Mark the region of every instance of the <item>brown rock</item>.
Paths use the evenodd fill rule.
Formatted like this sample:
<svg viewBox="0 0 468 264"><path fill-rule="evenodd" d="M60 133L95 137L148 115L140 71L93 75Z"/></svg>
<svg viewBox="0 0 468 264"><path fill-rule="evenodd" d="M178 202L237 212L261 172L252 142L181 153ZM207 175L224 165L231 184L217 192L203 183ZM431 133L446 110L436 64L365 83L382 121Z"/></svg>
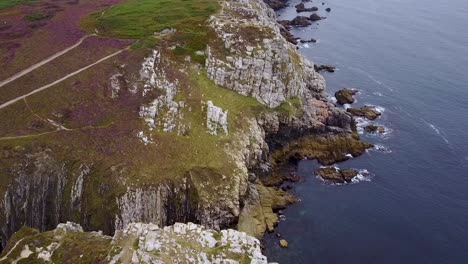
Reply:
<svg viewBox="0 0 468 264"><path fill-rule="evenodd" d="M345 181L344 180L340 172L340 171L333 167L329 168L322 168L316 169L314 173L322 178L322 179L333 182L334 183L342 183Z"/></svg>
<svg viewBox="0 0 468 264"><path fill-rule="evenodd" d="M312 21L317 21L322 20L322 16L321 18L318 14L314 13L308 18Z"/></svg>
<svg viewBox="0 0 468 264"><path fill-rule="evenodd" d="M353 108L348 108L347 111L348 112L352 114L353 116L357 116L364 117L370 120L374 120L382 114L373 108L368 106L365 106L357 109Z"/></svg>
<svg viewBox="0 0 468 264"><path fill-rule="evenodd" d="M341 169L340 172L345 182L351 182L352 178L353 178L358 175L358 171L353 169Z"/></svg>
<svg viewBox="0 0 468 264"><path fill-rule="evenodd" d="M308 17L302 16L297 16L292 20L290 21L290 25L302 27L304 27L308 26L312 24Z"/></svg>
<svg viewBox="0 0 468 264"><path fill-rule="evenodd" d="M374 132L384 133L385 131L385 127L381 126L369 125L364 128L364 130L368 133L376 133Z"/></svg>
<svg viewBox="0 0 468 264"><path fill-rule="evenodd" d="M354 102L353 94L354 96L357 92L358 91L344 88L340 90L335 93L335 98L336 98L338 103L342 105L345 104L350 104Z"/></svg>

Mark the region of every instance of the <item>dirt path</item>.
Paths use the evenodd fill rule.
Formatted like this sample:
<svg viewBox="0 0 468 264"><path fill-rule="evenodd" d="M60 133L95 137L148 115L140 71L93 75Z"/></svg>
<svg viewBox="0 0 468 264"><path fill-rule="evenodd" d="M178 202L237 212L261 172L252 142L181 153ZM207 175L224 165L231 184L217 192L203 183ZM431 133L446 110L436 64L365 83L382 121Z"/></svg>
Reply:
<svg viewBox="0 0 468 264"><path fill-rule="evenodd" d="M16 247L26 238L23 238L19 240L12 248L4 257L0 259L0 263L1 262L7 259L8 255L16 249Z"/></svg>
<svg viewBox="0 0 468 264"><path fill-rule="evenodd" d="M92 35L87 35L81 38L78 42L71 46L45 59L38 63L33 65L22 71L10 77L5 80L0 82L0 87L1 87L25 75L51 61L70 51L79 46L83 41L89 37L94 36L96 36L96 34L90 34Z"/></svg>
<svg viewBox="0 0 468 264"><path fill-rule="evenodd" d="M55 81L51 83L36 89L22 96L16 98L12 100L6 102L0 105L0 109L2 109L21 100L22 100L27 97L42 91L51 87L61 82L82 72L94 66L95 65L115 56L128 49L128 47L124 49L122 49L97 61L76 71L69 74L62 78Z"/></svg>

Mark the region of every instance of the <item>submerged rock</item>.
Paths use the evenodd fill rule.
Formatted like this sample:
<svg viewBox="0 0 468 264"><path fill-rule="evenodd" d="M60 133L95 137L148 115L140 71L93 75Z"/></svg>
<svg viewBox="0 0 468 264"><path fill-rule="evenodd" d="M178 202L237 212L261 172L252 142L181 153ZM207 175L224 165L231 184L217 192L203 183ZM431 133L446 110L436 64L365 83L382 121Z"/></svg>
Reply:
<svg viewBox="0 0 468 264"><path fill-rule="evenodd" d="M370 120L374 120L380 116L381 114L380 112L376 110L372 107L366 106L356 109L354 108L348 108L347 111L348 112L352 114L354 116L364 117Z"/></svg>
<svg viewBox="0 0 468 264"><path fill-rule="evenodd" d="M309 20L314 21L318 21L324 19L318 15L319 14L313 13L309 18Z"/></svg>
<svg viewBox="0 0 468 264"><path fill-rule="evenodd" d="M318 11L318 8L316 7L306 8L304 4L305 3L301 3L295 6L296 8L296 12L300 13L301 12L309 12Z"/></svg>
<svg viewBox="0 0 468 264"><path fill-rule="evenodd" d="M333 183L340 183L351 182L351 181L354 177L358 175L358 171L353 169L338 169L334 167L329 167L331 168L321 168L314 170L314 174L319 176L323 179L329 181Z"/></svg>
<svg viewBox="0 0 468 264"><path fill-rule="evenodd" d="M315 43L318 41L312 38L308 40L300 40L301 43Z"/></svg>
<svg viewBox="0 0 468 264"><path fill-rule="evenodd" d="M335 93L335 98L336 98L338 103L342 105L345 104L350 104L354 102L353 94L354 96L357 92L356 90L348 89L345 88L340 90Z"/></svg>
<svg viewBox="0 0 468 264"><path fill-rule="evenodd" d="M337 67L335 67L331 65L321 65L315 64L314 67L315 71L318 72L323 71L321 70L326 70L328 72L334 72L336 68Z"/></svg>
<svg viewBox="0 0 468 264"><path fill-rule="evenodd" d="M385 133L385 127L383 126L369 125L365 127L364 126L364 130L368 133L374 133L376 132L381 133Z"/></svg>
<svg viewBox="0 0 468 264"><path fill-rule="evenodd" d="M310 25L312 24L311 21L308 17L302 16L298 16L291 20L289 24L295 26L305 27Z"/></svg>
<svg viewBox="0 0 468 264"><path fill-rule="evenodd" d="M325 11L327 12L331 12L331 8L326 8Z"/></svg>

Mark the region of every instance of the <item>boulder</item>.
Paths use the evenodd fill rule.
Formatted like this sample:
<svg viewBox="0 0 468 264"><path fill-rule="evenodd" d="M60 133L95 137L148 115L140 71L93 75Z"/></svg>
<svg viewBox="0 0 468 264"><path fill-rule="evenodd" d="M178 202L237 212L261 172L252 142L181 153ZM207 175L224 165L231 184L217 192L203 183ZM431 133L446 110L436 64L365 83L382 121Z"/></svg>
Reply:
<svg viewBox="0 0 468 264"><path fill-rule="evenodd" d="M313 13L309 18L310 21L317 21L322 20L322 16L321 18L317 13Z"/></svg>
<svg viewBox="0 0 468 264"><path fill-rule="evenodd" d="M335 93L335 98L336 98L338 103L342 105L345 104L350 104L354 102L353 94L354 95L358 92L355 90L344 88Z"/></svg>
<svg viewBox="0 0 468 264"><path fill-rule="evenodd" d="M340 172L342 176L346 183L347 182L351 182L352 179L356 176L357 176L358 173L359 172L353 169L341 169Z"/></svg>
<svg viewBox="0 0 468 264"><path fill-rule="evenodd" d="M301 43L314 43L318 42L314 39L312 38L308 40L300 40Z"/></svg>
<svg viewBox="0 0 468 264"><path fill-rule="evenodd" d="M345 181L344 180L340 172L340 171L333 167L329 167L331 168L322 168L316 169L314 173L319 176L323 179L334 183L342 183Z"/></svg>
<svg viewBox="0 0 468 264"><path fill-rule="evenodd" d="M296 8L296 12L300 13L301 12L311 12L318 11L318 8L316 7L306 8L304 4L305 3L301 3L295 6Z"/></svg>
<svg viewBox="0 0 468 264"><path fill-rule="evenodd" d="M320 168L315 170L314 174L319 176L323 179L330 182L335 183L347 183L351 182L354 177L358 175L358 171L353 169L339 169L332 167L328 168Z"/></svg>
<svg viewBox="0 0 468 264"><path fill-rule="evenodd" d="M325 11L327 12L331 12L331 8L326 8Z"/></svg>
<svg viewBox="0 0 468 264"><path fill-rule="evenodd" d="M308 17L302 16L297 16L297 17L290 21L290 25L295 26L305 27L310 25L312 24Z"/></svg>
<svg viewBox="0 0 468 264"><path fill-rule="evenodd" d="M385 127L381 126L371 125L367 125L369 126L364 127L364 130L368 133L373 133L377 132L380 133L384 133L385 131Z"/></svg>
<svg viewBox="0 0 468 264"><path fill-rule="evenodd" d="M352 114L354 116L364 117L370 120L374 120L380 116L382 114L376 110L372 107L366 106L356 109L357 108L348 108L347 111L348 112Z"/></svg>
<svg viewBox="0 0 468 264"><path fill-rule="evenodd" d="M279 241L279 245L283 248L288 248L288 242L286 240L282 239Z"/></svg>
<svg viewBox="0 0 468 264"><path fill-rule="evenodd" d="M326 70L328 72L334 72L336 68L334 66L330 65L322 65L314 64L314 68L316 72L321 72L319 71Z"/></svg>

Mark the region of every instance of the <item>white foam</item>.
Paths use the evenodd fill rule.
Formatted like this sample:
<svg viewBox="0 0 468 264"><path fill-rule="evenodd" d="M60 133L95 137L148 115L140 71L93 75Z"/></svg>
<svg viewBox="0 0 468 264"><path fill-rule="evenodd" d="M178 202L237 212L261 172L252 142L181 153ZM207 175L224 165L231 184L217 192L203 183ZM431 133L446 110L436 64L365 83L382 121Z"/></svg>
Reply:
<svg viewBox="0 0 468 264"><path fill-rule="evenodd" d="M344 104L343 106L346 111L348 108L351 108L351 105L349 104Z"/></svg>
<svg viewBox="0 0 468 264"><path fill-rule="evenodd" d="M365 127L371 124L372 123L368 120L362 117L357 117L355 118L356 126L358 134L363 134L364 132L364 127Z"/></svg>
<svg viewBox="0 0 468 264"><path fill-rule="evenodd" d="M374 144L374 146L373 150L374 150L385 153L391 153L392 151L385 146L377 144Z"/></svg>
<svg viewBox="0 0 468 264"><path fill-rule="evenodd" d="M329 101L335 104L337 103L337 101L336 97L333 96L329 98Z"/></svg>
<svg viewBox="0 0 468 264"><path fill-rule="evenodd" d="M351 183L357 183L365 181L369 182L370 181L371 181L372 174L368 171L366 169L362 169L360 170L359 170L357 175L351 180Z"/></svg>
<svg viewBox="0 0 468 264"><path fill-rule="evenodd" d="M385 112L386 109L384 107L370 104L368 106L372 108L378 112L381 113Z"/></svg>

